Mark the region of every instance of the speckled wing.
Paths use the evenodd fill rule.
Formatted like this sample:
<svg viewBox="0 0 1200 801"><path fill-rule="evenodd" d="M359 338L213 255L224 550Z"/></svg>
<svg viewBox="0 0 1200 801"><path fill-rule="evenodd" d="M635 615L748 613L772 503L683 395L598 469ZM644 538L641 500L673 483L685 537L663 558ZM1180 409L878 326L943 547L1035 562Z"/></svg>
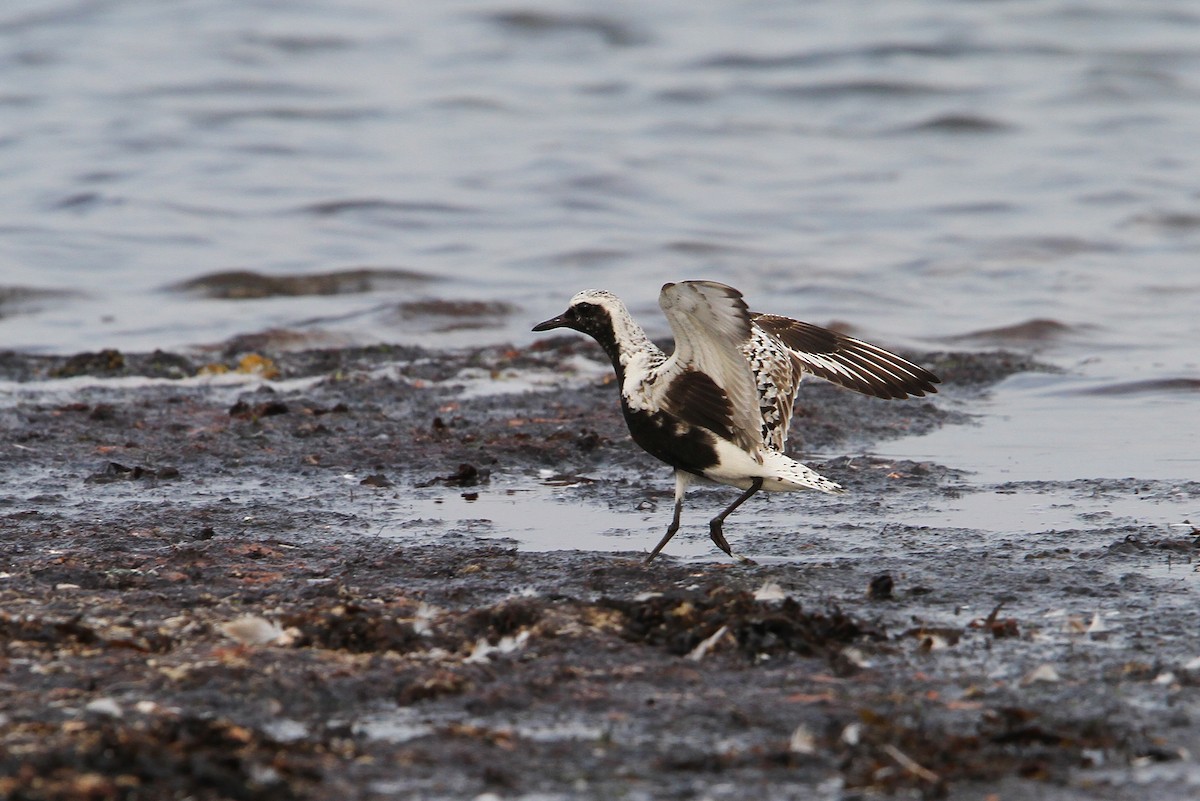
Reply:
<svg viewBox="0 0 1200 801"><path fill-rule="evenodd" d="M934 384L941 382L936 375L894 354L870 344L815 325L776 315L751 314L753 323L783 345L800 363L804 371L864 394L886 399L900 399L938 392Z"/></svg>
<svg viewBox="0 0 1200 801"><path fill-rule="evenodd" d="M659 301L675 337L675 351L658 372L656 382L659 406L685 421L706 428L731 441L758 457L762 448L761 421L754 378L741 347L751 339L752 331L749 311L739 291L722 284L705 280L664 284Z"/></svg>
<svg viewBox="0 0 1200 801"><path fill-rule="evenodd" d="M795 399L799 385L803 377L803 369L798 359L776 339L757 326L753 326L752 339L743 346L743 354L750 366L756 384L763 442L770 449L781 451L785 449Z"/></svg>

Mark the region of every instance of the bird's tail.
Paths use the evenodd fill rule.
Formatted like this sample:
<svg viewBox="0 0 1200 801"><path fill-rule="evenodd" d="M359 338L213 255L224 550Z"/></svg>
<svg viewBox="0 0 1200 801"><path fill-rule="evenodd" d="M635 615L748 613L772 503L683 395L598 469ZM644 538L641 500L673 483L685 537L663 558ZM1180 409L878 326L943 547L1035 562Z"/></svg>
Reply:
<svg viewBox="0 0 1200 801"><path fill-rule="evenodd" d="M764 480L763 489L778 491L795 490L804 488L817 490L831 494L839 494L845 491L842 486L778 451L766 450L763 454L762 468Z"/></svg>

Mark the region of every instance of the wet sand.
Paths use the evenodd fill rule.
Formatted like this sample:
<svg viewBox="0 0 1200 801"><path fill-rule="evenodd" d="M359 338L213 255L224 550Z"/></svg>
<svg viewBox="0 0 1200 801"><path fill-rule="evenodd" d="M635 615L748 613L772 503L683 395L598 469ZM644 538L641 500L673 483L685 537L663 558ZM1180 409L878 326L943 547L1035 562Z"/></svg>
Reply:
<svg viewBox="0 0 1200 801"><path fill-rule="evenodd" d="M796 448L844 455L807 462L852 490L862 521L848 536L859 546L823 553L820 519L797 521L805 536L757 530L748 509L731 518L727 534L766 558L753 567L713 559L641 561L665 527L671 485L664 470L627 441L610 382L571 370L597 351L573 337L522 351L500 348L446 354L386 347L275 354L245 360L243 342L208 357L110 352L62 357L0 354L0 376L11 395L0 408L0 542L0 796L13 799L743 798L861 798L877 796L1024 799L1193 797L1200 791L1199 646L1195 634L1195 533L1102 516L1079 531L1040 530L1000 541L966 529L870 525L872 504L940 505L972 490L969 479L941 465L862 457L874 441L972 422L962 409L1006 374L1047 368L1009 353L910 354L945 378L940 397L886 404L815 383L802 391ZM649 502L664 518L637 536L638 552L530 551L421 518L381 536L385 501L422 489L459 497L539 474L590 477L588 515ZM1092 498L1171 493L1200 498L1198 485L1132 479L1075 481L1069 490ZM462 383L519 382L529 372L562 378L551 391L463 395ZM230 380L240 369L272 377L271 383ZM210 361L211 382L188 380Z"/></svg>

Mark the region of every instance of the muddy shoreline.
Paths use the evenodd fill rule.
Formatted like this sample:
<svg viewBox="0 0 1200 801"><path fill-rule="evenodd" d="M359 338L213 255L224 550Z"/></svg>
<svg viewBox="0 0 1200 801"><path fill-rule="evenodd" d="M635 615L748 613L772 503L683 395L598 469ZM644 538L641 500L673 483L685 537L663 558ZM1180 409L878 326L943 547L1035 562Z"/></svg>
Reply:
<svg viewBox="0 0 1200 801"><path fill-rule="evenodd" d="M390 500L417 490L460 496L551 476L588 477L580 515L664 500L671 489L663 470L630 444L591 345L563 337L530 348L441 353L398 347L272 353L269 342L240 342L204 355L100 353L50 357L0 352L0 475L0 797L19 799L746 798L863 798L876 796L1029 799L1188 797L1200 790L1200 648L1194 635L1196 536L1121 518L1076 531L1039 530L1002 542L916 525L833 532L813 512L799 523L806 537L755 529L752 514L727 531L765 560L756 567L667 557L647 569L640 559L662 531L658 522L634 538L626 554L571 550L532 551L418 518L382 537L380 516ZM974 489L969 478L937 464L889 462L868 456L872 442L971 422L970 399L1013 372L1048 369L1016 353L912 354L946 379L934 400L883 404L817 383L803 389L793 450L838 454L810 464L851 489L856 504L936 504ZM1200 493L1197 484L1144 481L1078 481L1078 494ZM858 538L855 551L823 550L836 537Z"/></svg>

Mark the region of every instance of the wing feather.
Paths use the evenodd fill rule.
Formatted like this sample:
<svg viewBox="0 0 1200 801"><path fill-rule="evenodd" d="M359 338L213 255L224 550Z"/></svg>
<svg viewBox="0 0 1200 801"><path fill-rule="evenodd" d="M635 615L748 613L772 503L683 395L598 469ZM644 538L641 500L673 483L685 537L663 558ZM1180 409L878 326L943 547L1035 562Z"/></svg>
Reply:
<svg viewBox="0 0 1200 801"><path fill-rule="evenodd" d="M938 392L934 385L940 381L936 375L892 353L860 340L811 324L772 314L751 314L752 322L784 345L800 362L804 370L820 377L861 393L887 399L900 399Z"/></svg>
<svg viewBox="0 0 1200 801"><path fill-rule="evenodd" d="M742 352L742 346L751 339L752 331L750 314L740 292L723 284L707 281L686 281L664 285L659 302L675 337L675 350L659 371L657 381L662 388L661 405L681 418L693 423L694 412L687 407L695 403L697 390L703 386L706 412L702 415L711 423L718 420L715 409L728 419L728 425L704 425L758 458L763 445L757 390L750 366ZM705 381L696 379L691 373L699 373L711 380L711 388ZM717 393L724 396L725 403L717 404Z"/></svg>

